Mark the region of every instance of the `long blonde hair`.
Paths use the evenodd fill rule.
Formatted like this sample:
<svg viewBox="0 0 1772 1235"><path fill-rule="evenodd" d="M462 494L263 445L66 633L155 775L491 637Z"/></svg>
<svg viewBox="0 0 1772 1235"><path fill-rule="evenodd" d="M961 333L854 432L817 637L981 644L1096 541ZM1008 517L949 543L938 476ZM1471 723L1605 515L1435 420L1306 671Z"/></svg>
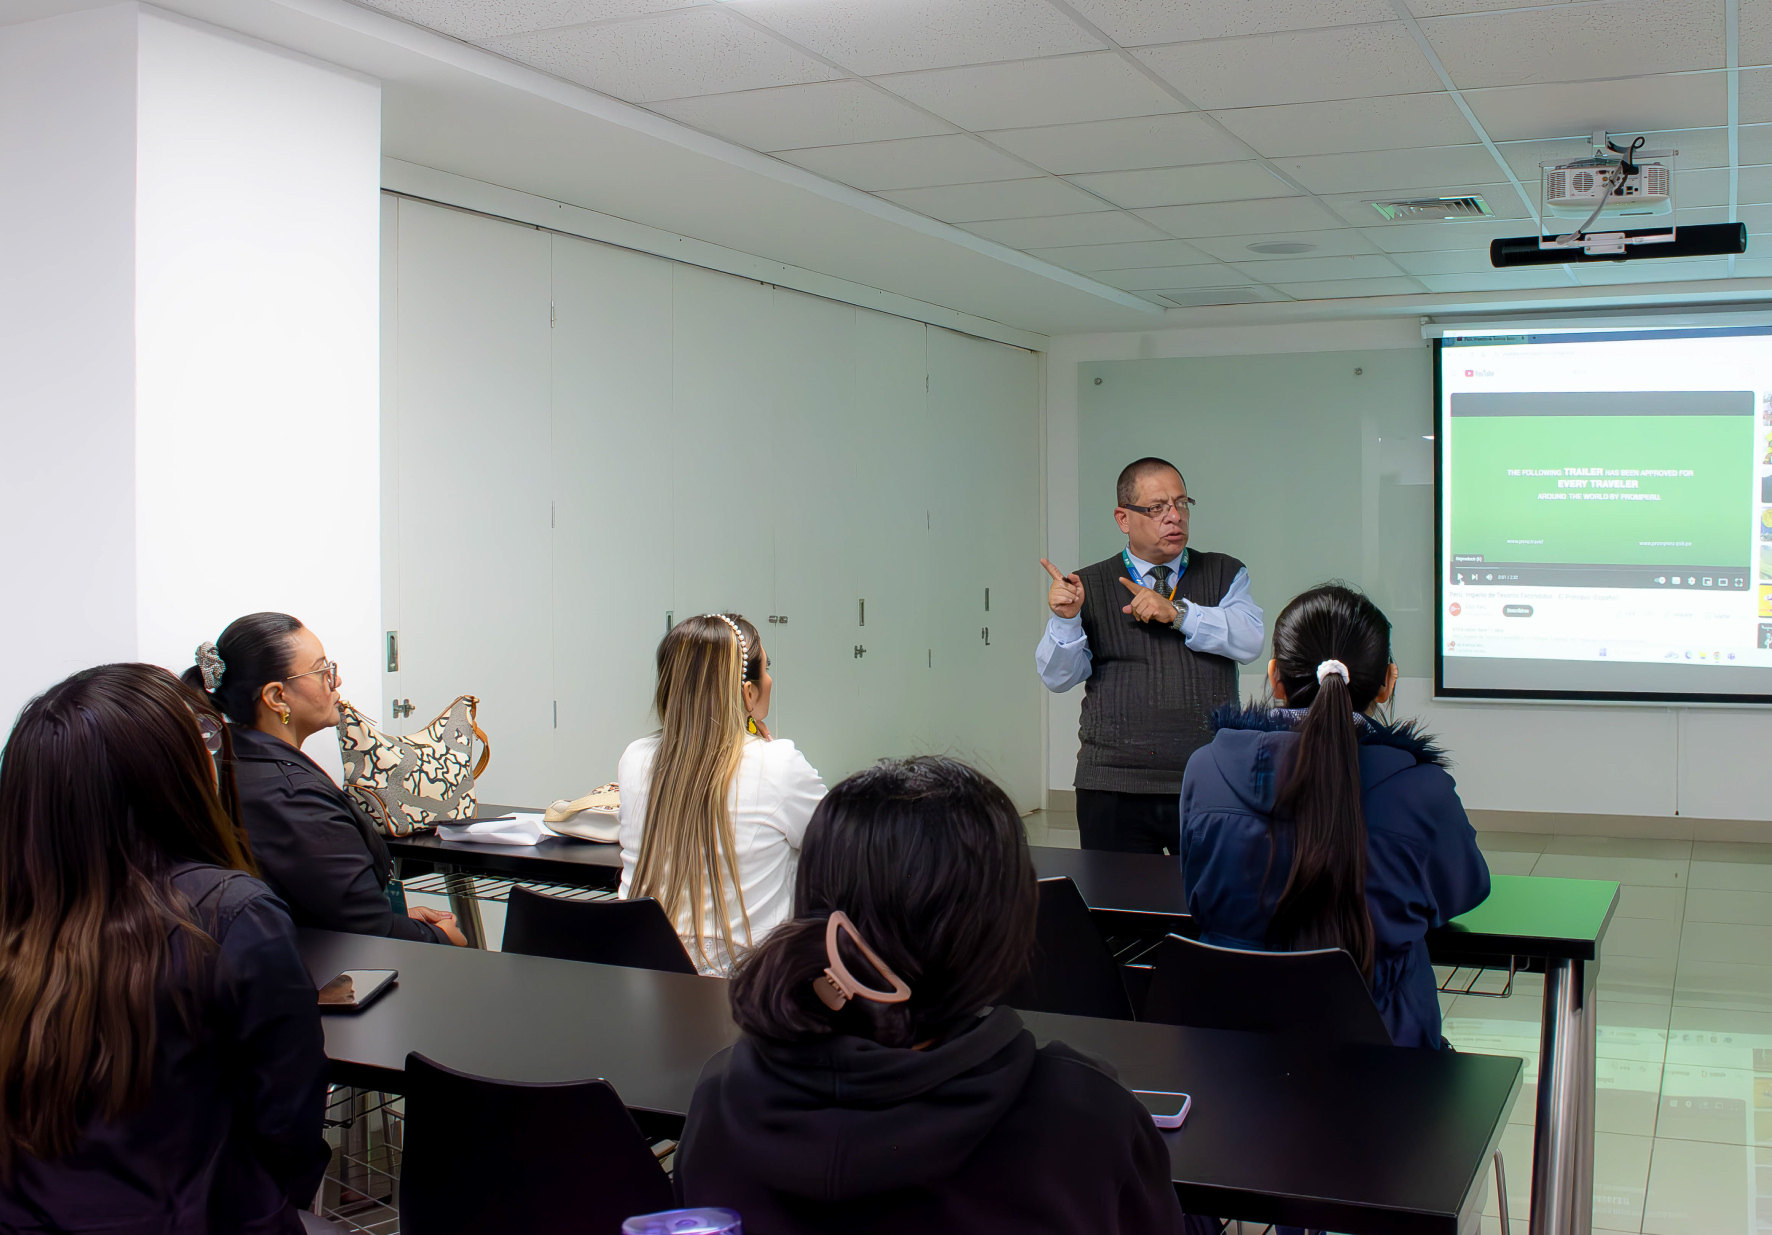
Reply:
<svg viewBox="0 0 1772 1235"><path fill-rule="evenodd" d="M742 684L760 678L762 650L756 629L739 614L694 616L675 625L658 647L655 707L661 723L660 741L653 760L641 845L633 883L633 895L654 897L674 923L686 898L690 902L698 952L711 964L702 930L703 907L712 904L728 962L737 956L728 908L728 891L737 900L747 947L751 942L748 914L738 873L729 795L742 758L747 733Z"/></svg>

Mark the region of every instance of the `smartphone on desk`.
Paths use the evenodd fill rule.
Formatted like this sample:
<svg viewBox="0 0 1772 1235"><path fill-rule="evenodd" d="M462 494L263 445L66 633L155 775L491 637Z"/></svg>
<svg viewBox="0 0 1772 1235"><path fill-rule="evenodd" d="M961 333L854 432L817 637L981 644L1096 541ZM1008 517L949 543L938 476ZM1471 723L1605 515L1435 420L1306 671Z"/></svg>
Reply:
<svg viewBox="0 0 1772 1235"><path fill-rule="evenodd" d="M343 971L318 989L318 1001L322 1011L361 1011L393 985L398 975L398 971L389 969Z"/></svg>
<svg viewBox="0 0 1772 1235"><path fill-rule="evenodd" d="M1191 1106L1191 1096L1185 1093L1158 1091L1133 1090L1133 1095L1141 1101L1156 1127L1163 1129L1176 1129L1183 1125Z"/></svg>

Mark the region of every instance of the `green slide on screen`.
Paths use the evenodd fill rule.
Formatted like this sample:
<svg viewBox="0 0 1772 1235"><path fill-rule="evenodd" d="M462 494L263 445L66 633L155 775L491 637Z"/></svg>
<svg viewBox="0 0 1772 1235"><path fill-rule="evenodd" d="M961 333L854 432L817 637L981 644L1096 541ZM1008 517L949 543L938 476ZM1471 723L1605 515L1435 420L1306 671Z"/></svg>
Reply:
<svg viewBox="0 0 1772 1235"><path fill-rule="evenodd" d="M1480 554L1489 562L1649 565L1747 566L1743 499L1751 479L1751 418L1735 415L1455 415L1451 419L1451 545L1453 554Z"/></svg>

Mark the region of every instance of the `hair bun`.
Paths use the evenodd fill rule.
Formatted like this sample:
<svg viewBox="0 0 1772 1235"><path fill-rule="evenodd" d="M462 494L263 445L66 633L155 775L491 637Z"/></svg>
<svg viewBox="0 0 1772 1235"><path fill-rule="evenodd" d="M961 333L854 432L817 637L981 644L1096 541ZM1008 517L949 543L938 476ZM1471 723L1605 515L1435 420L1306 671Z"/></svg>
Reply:
<svg viewBox="0 0 1772 1235"><path fill-rule="evenodd" d="M195 654L195 663L201 672L205 690L212 693L218 688L227 668L214 642L205 641L197 647Z"/></svg>
<svg viewBox="0 0 1772 1235"><path fill-rule="evenodd" d="M1316 679L1321 686L1327 676L1334 675L1339 676L1346 683L1351 682L1351 676L1347 666L1341 661L1334 659L1326 659L1319 664L1316 670Z"/></svg>

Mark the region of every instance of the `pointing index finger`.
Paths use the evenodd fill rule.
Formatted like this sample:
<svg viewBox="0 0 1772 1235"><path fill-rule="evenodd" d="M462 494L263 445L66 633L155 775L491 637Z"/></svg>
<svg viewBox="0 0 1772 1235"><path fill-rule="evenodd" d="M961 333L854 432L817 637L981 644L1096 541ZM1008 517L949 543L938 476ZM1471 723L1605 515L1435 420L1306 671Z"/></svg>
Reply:
<svg viewBox="0 0 1772 1235"><path fill-rule="evenodd" d="M1141 586L1125 576L1119 576L1119 582L1135 595L1144 590Z"/></svg>
<svg viewBox="0 0 1772 1235"><path fill-rule="evenodd" d="M1040 560L1042 565L1046 570L1055 582L1062 581L1063 577L1049 560L1042 558Z"/></svg>

